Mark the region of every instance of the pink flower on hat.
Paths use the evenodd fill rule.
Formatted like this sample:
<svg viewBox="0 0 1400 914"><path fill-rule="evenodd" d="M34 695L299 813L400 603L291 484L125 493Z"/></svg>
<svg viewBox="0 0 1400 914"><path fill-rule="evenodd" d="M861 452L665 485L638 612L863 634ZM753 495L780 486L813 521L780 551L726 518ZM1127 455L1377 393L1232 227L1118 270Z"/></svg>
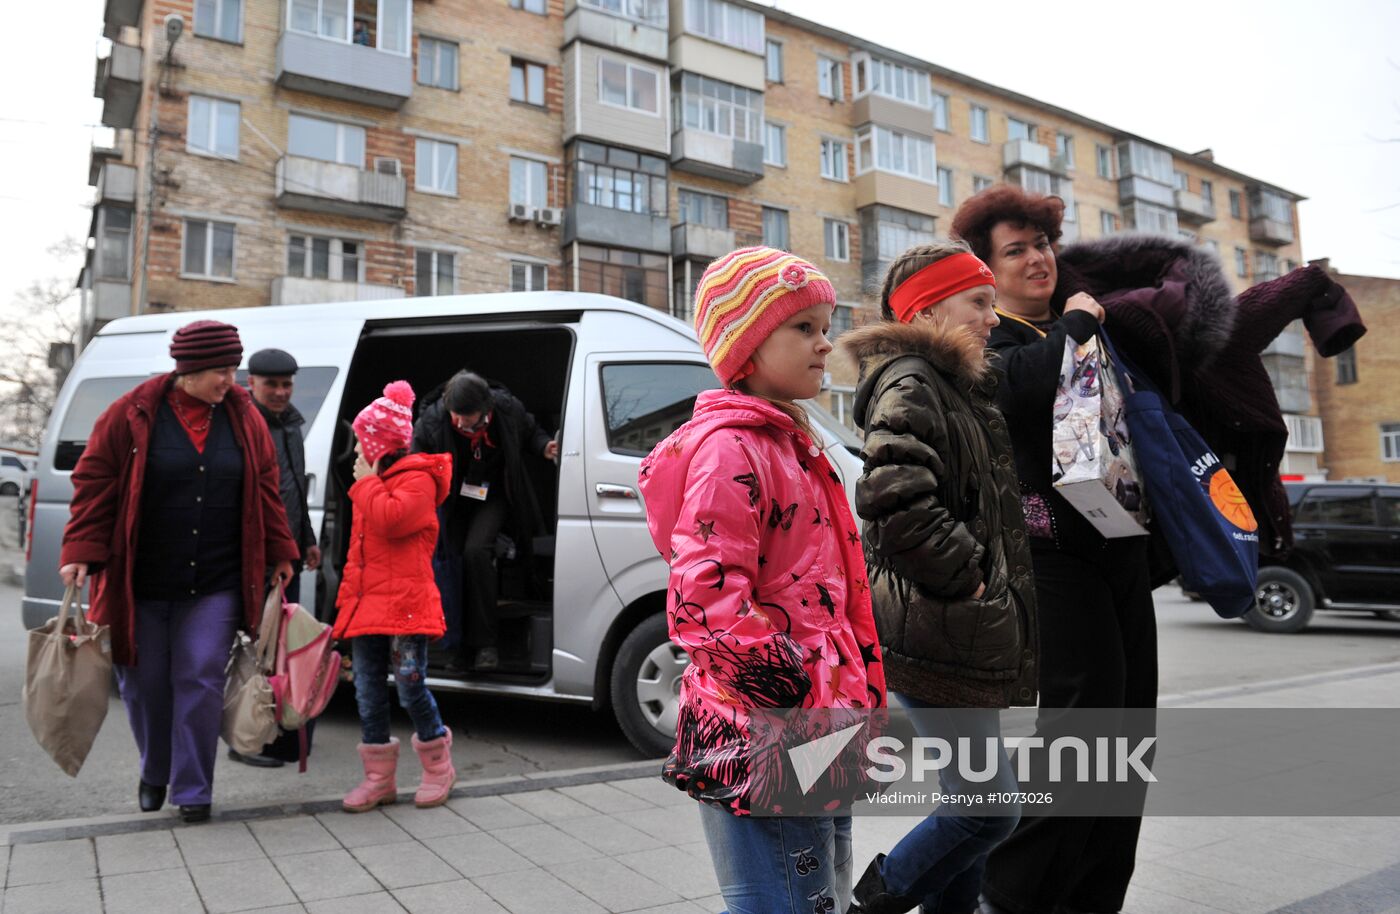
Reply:
<svg viewBox="0 0 1400 914"><path fill-rule="evenodd" d="M365 407L355 418L352 427L359 441L365 460L372 465L385 454L405 449L410 445L412 434L412 406L415 400L414 391L408 382L400 380L391 383L384 388L384 395Z"/></svg>
<svg viewBox="0 0 1400 914"><path fill-rule="evenodd" d="M808 281L808 273L799 263L791 263L782 269L779 279L782 285L790 291L795 291L804 287Z"/></svg>

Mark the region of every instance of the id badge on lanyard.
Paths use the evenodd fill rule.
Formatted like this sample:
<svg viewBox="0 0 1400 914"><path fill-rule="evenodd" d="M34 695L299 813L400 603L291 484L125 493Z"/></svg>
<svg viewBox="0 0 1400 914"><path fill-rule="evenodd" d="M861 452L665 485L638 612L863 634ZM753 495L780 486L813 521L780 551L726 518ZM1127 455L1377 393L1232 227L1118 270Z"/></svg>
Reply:
<svg viewBox="0 0 1400 914"><path fill-rule="evenodd" d="M479 485L475 485L465 481L461 484L460 495L467 498L480 501L485 501L488 495L490 484L489 482L484 482Z"/></svg>

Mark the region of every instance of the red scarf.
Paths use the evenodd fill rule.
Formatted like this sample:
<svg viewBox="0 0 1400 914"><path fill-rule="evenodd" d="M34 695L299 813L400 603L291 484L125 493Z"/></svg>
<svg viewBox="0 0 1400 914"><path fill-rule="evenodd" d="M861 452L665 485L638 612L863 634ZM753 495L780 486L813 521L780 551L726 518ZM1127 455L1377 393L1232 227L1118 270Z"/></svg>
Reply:
<svg viewBox="0 0 1400 914"><path fill-rule="evenodd" d="M495 444L488 438L493 414L489 412L473 431L464 432L453 423L452 428L460 436L466 439L472 448L474 459L480 459L483 445L494 448Z"/></svg>
<svg viewBox="0 0 1400 914"><path fill-rule="evenodd" d="M177 386L173 386L167 395L166 400L181 426L198 452L202 454L206 445L212 424L214 409L211 405L185 392Z"/></svg>

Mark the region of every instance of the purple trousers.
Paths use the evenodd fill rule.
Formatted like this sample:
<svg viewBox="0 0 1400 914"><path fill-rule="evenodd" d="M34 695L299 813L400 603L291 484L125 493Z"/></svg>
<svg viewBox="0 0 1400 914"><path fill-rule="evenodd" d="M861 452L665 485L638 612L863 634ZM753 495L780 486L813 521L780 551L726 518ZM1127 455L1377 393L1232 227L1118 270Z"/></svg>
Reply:
<svg viewBox="0 0 1400 914"><path fill-rule="evenodd" d="M168 785L173 805L211 804L214 768L220 731L226 671L233 635L242 618L242 606L235 591L226 591L183 601L137 600L135 630L138 664L116 667L120 690L141 758L141 780L152 785Z"/></svg>

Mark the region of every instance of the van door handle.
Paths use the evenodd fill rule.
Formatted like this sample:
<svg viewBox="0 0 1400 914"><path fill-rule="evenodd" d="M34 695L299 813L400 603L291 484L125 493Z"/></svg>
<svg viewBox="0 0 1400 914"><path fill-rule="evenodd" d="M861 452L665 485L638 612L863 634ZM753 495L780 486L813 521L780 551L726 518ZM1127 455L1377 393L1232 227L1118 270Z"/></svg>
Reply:
<svg viewBox="0 0 1400 914"><path fill-rule="evenodd" d="M602 498L615 498L632 500L636 500L638 496L637 492L631 488L626 486L598 483L595 490L598 496Z"/></svg>

